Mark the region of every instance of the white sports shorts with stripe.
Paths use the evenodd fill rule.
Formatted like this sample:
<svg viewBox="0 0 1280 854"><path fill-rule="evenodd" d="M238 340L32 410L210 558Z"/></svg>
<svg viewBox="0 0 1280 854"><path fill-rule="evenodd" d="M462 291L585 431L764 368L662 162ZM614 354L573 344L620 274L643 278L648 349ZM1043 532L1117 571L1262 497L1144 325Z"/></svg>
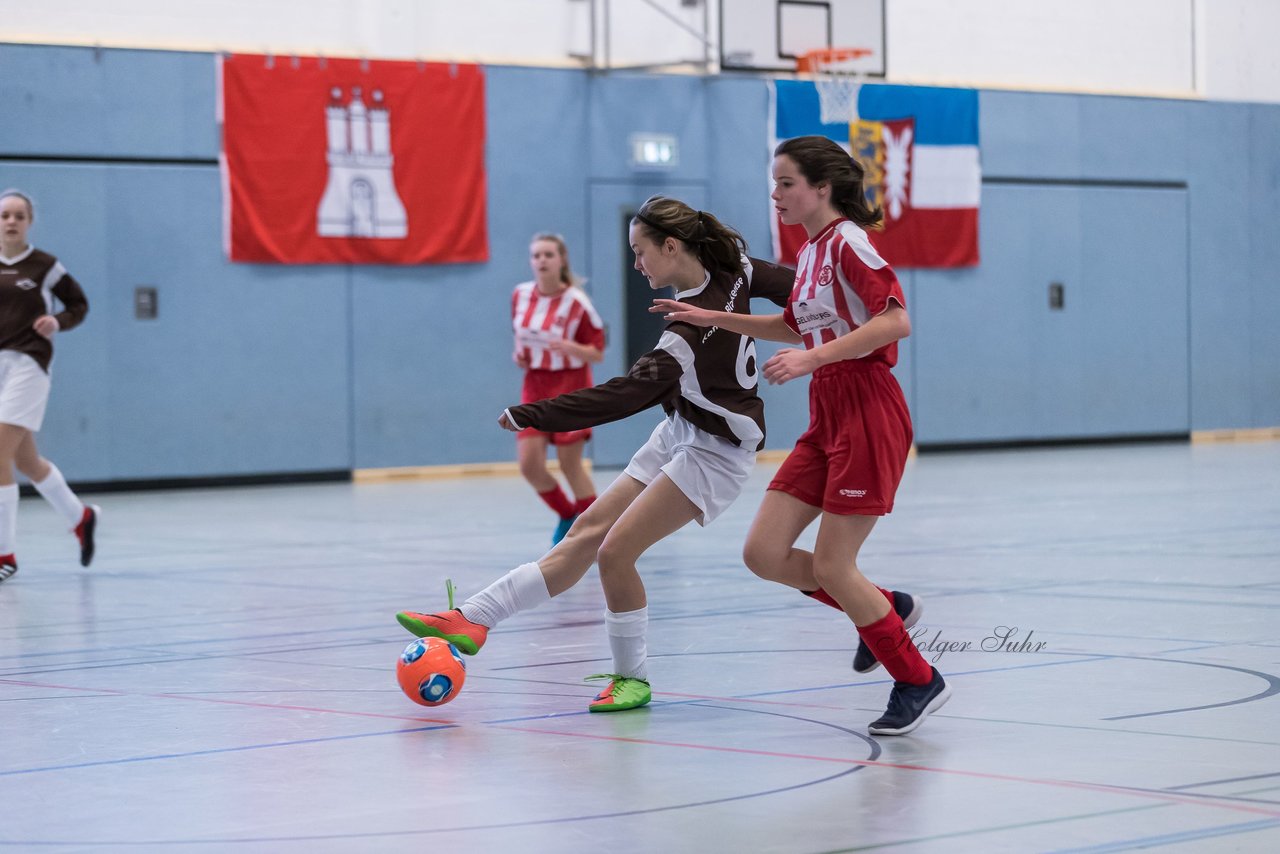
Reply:
<svg viewBox="0 0 1280 854"><path fill-rule="evenodd" d="M51 387L51 378L31 356L12 350L0 350L0 422L20 426L37 433L43 421Z"/></svg>
<svg viewBox="0 0 1280 854"><path fill-rule="evenodd" d="M623 473L647 485L661 472L666 474L673 482L701 511L699 524L705 526L727 509L740 494L755 465L756 452L739 447L736 443L701 430L676 413L672 413L656 427L648 441L636 453Z"/></svg>

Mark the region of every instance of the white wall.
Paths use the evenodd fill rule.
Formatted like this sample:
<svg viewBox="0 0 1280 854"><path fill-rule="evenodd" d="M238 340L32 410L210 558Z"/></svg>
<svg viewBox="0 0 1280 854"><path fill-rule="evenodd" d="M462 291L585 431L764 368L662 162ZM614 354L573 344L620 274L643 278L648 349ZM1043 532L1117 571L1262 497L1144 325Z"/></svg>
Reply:
<svg viewBox="0 0 1280 854"><path fill-rule="evenodd" d="M590 53L592 0L176 0L0 0L0 41L355 56L375 58L433 58L513 64L578 65L572 55ZM702 40L681 28L680 23L701 33L704 13L702 6L687 8L678 0L655 0L661 11L639 0L613 0L608 12L610 61L614 65L678 61L703 58ZM596 2L597 60L604 61L605 4Z"/></svg>
<svg viewBox="0 0 1280 854"><path fill-rule="evenodd" d="M892 0L889 5L888 34L889 75L903 80L952 82L1026 89L1065 89L1077 91L1107 91L1116 89L1172 95L1193 94L1193 0L1073 0L1069 3L1038 0Z"/></svg>
<svg viewBox="0 0 1280 854"><path fill-rule="evenodd" d="M1211 99L1280 102L1280 53L1277 49L1277 42L1280 38L1280 0L1196 0L1202 19L1199 36L1206 60L1201 71L1203 93Z"/></svg>
<svg viewBox="0 0 1280 854"><path fill-rule="evenodd" d="M673 0L378 0L0 0L0 40L137 47L445 59L513 64L576 65L572 55L591 51L591 6L596 6L596 62L603 64L606 40L603 9L609 7L608 47L611 65L644 65L702 59L704 14L709 10L710 40L716 42L720 4L746 0L707 0L710 9ZM1170 95L1228 100L1280 102L1280 53L1272 45L1280 28L1280 0L886 0L888 79L902 82L945 83L1006 88Z"/></svg>

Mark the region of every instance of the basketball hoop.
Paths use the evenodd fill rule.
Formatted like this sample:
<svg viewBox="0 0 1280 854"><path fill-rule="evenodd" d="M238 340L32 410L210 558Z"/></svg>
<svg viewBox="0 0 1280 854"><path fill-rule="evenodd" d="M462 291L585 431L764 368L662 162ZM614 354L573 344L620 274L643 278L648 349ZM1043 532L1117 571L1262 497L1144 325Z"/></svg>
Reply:
<svg viewBox="0 0 1280 854"><path fill-rule="evenodd" d="M852 122L858 118L857 109L858 94L864 79L864 73L859 69L857 60L872 54L872 50L865 48L822 48L802 53L797 60L797 72L815 74L814 82L819 96L821 120L824 124Z"/></svg>

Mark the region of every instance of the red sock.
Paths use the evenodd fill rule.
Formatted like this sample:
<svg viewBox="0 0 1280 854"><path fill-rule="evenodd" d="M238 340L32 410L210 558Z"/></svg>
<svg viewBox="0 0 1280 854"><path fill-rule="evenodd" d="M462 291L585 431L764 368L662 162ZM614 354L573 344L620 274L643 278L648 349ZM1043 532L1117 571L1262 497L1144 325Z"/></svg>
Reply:
<svg viewBox="0 0 1280 854"><path fill-rule="evenodd" d="M574 511L576 515L580 515L594 503L596 499L596 495L591 495L586 497L576 499Z"/></svg>
<svg viewBox="0 0 1280 854"><path fill-rule="evenodd" d="M574 505L569 500L559 485L545 492L538 493L539 497L562 519L568 519L575 515Z"/></svg>
<svg viewBox="0 0 1280 854"><path fill-rule="evenodd" d="M858 633L895 680L915 685L925 685L932 679L932 668L923 658L907 633L900 617L892 608L885 617L869 625L857 628Z"/></svg>
<svg viewBox="0 0 1280 854"><path fill-rule="evenodd" d="M800 591L805 595L831 607L843 612L842 606L821 587L813 591Z"/></svg>
<svg viewBox="0 0 1280 854"><path fill-rule="evenodd" d="M800 591L806 595L835 609L843 611L842 606L821 587L814 591ZM881 588L877 588L886 598L889 602L892 609L894 602L892 592Z"/></svg>

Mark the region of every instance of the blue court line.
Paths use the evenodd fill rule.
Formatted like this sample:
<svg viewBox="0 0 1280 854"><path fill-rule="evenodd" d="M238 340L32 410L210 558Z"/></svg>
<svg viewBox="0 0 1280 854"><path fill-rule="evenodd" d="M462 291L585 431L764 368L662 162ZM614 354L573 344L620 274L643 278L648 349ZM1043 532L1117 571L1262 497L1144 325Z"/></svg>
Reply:
<svg viewBox="0 0 1280 854"><path fill-rule="evenodd" d="M1118 729L1114 727L1092 726L1073 724L1066 724L988 717L970 716L954 713L949 710L936 715L953 720L1024 726L1086 731L1128 736L1133 735L1189 740L1198 740L1272 747L1280 747L1280 742L1262 741L1251 739L1220 737L1171 732L1140 730L1130 728Z"/></svg>
<svg viewBox="0 0 1280 854"><path fill-rule="evenodd" d="M937 834L931 836L900 839L854 847L828 851L821 854L847 854L957 838L959 837L983 835L1041 826L1129 813L1169 808L1174 804L1146 804L1138 806L1036 820L1006 825L998 825L968 830Z"/></svg>
<svg viewBox="0 0 1280 854"><path fill-rule="evenodd" d="M978 836L1047 825L1165 808L1173 804L1146 804L1138 806L1028 821L1005 825L997 825L920 837L905 838L847 848L832 849L819 854L853 854L860 852L953 839L961 837Z"/></svg>
<svg viewBox="0 0 1280 854"><path fill-rule="evenodd" d="M1148 582L1133 580L1125 580L1118 582L1107 582L1109 588L1116 590L1128 588L1156 588L1163 589L1173 587L1182 587L1194 590L1204 589L1211 590L1245 591L1257 586L1249 584L1215 584L1199 582L1182 582L1170 581ZM1045 586L1053 587L1090 586L1076 581L1065 582L1053 582Z"/></svg>
<svg viewBox="0 0 1280 854"><path fill-rule="evenodd" d="M352 839L387 839L447 833L567 824L591 820L622 818L729 803L791 792L826 783L857 772L862 766L855 766L821 778L775 789L703 801L608 813L479 825L439 826L416 830L265 837L226 837L214 839L179 839L110 841L95 839L91 841L57 840L0 840L0 845L40 846L71 845L96 847L115 846L193 845L268 842L272 843L320 841Z"/></svg>
<svg viewBox="0 0 1280 854"><path fill-rule="evenodd" d="M1201 651L1233 646L1250 646L1255 645L1248 641L1234 641L1230 642L1225 642L1208 644L1186 647L1179 647L1155 651L1157 656Z"/></svg>
<svg viewBox="0 0 1280 854"><path fill-rule="evenodd" d="M1268 688L1254 695L1220 703L1111 717L1103 720L1116 721L1193 711L1199 711L1241 704L1270 697L1280 692L1280 678L1260 671L1244 668L1207 662L1197 662L1184 660L1138 656L1114 656L1121 659L1176 663L1232 671L1255 676L1267 682Z"/></svg>
<svg viewBox="0 0 1280 854"><path fill-rule="evenodd" d="M1201 607L1206 606L1273 610L1277 607L1276 603L1264 602L1232 602L1210 601L1195 599L1174 599L1125 595L1122 600L1126 603L1140 602L1150 604ZM1103 594L1067 593L1059 590L1050 592L1022 591L1018 595L1040 596L1075 599L1117 601L1117 595L1109 593Z"/></svg>
<svg viewBox="0 0 1280 854"><path fill-rule="evenodd" d="M1056 652L1042 654L1071 656L1071 661L1051 661L1005 667L950 672L948 676L953 677L1049 667L1106 660L1139 660L1209 667L1243 673L1259 677L1268 683L1268 688L1256 694L1220 703L1111 717L1102 720L1114 721L1217 708L1246 703L1280 693L1280 678L1254 670L1210 663L1140 656L1108 655L1085 653ZM747 699L887 684L892 681L887 679L868 682L844 683L743 695L742 699ZM522 670L542 667L589 663L602 660L597 658L495 668L499 671ZM189 657L185 659L169 659L163 662L152 660L145 663L169 663L224 658L247 657L247 653L236 653ZM654 658L717 655L742 655L746 650L664 654L650 656ZM812 650L770 650L770 652L793 654ZM378 641L368 641L358 644L338 645L333 648L367 645ZM671 701L670 705L699 700ZM27 675L10 673L5 676ZM257 654L274 654L269 651ZM80 667L75 669L96 669Z"/></svg>
<svg viewBox="0 0 1280 854"><path fill-rule="evenodd" d="M174 654L154 653L155 657L113 660L88 664L74 664L63 667L50 666L34 669L0 670L0 681L23 676L36 676L87 671L119 667L207 661L222 659L238 659L298 652L346 649L364 646L380 645L384 642L375 638L321 646L306 645L263 650L199 654L180 656Z"/></svg>
<svg viewBox="0 0 1280 854"><path fill-rule="evenodd" d="M1177 794L1182 797L1193 798L1200 798L1205 800L1238 802L1268 806L1280 806L1280 801L1270 799L1245 797L1245 793L1230 795L1219 795L1208 793L1178 791ZM1137 792L1158 794L1174 792L1173 788L1169 787L1156 788L1133 786L1116 785L1114 788ZM1266 787L1252 791L1257 792L1270 791L1277 787Z"/></svg>
<svg viewBox="0 0 1280 854"><path fill-rule="evenodd" d="M1175 791L1192 788L1198 788L1229 783L1243 782L1252 780L1265 779L1275 777L1280 777L1280 772L1272 772L1268 773L1252 775L1201 782L1172 787L1168 787L1168 791Z"/></svg>
<svg viewBox="0 0 1280 854"><path fill-rule="evenodd" d="M1105 854L1178 843L1227 836L1280 827L1280 819L1265 819L1262 820L1174 833L1134 838L1088 847L1057 850L1049 854Z"/></svg>
<svg viewBox="0 0 1280 854"><path fill-rule="evenodd" d="M1238 672L1259 677L1268 683L1268 688L1256 694L1220 703L1111 717L1101 719L1107 721L1115 721L1218 708L1246 703L1270 697L1280 692L1280 678L1255 670L1211 663L1128 655L1102 655L1087 653L1056 652L1036 654L1071 656L1073 660L1044 662L1000 668L993 668L965 671L952 671L947 674L948 678L969 675L975 675L1110 660L1134 660L1208 667ZM877 680L870 682L849 683L744 695L743 699L882 684L887 684L893 680ZM709 653L679 653L674 656L695 655L704 655ZM987 653L997 655L1001 653Z"/></svg>
<svg viewBox="0 0 1280 854"><path fill-rule="evenodd" d="M184 758L313 744L410 733L456 728L459 724L439 724L430 726L337 736L325 737L194 751L130 757L125 758L7 770L0 770L0 777L17 776L34 773L108 766L115 766L149 761Z"/></svg>

